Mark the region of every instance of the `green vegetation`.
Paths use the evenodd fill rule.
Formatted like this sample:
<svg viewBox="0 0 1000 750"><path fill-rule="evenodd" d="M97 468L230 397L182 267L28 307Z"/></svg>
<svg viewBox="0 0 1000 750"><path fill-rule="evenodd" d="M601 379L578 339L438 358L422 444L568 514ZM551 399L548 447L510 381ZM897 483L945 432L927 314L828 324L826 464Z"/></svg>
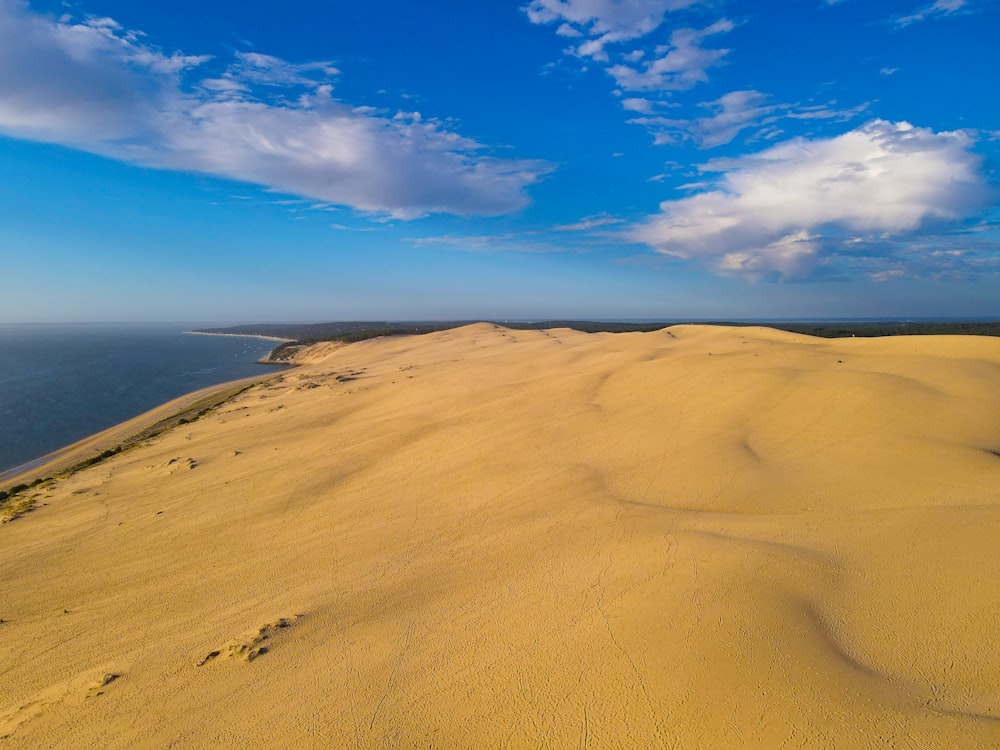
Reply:
<svg viewBox="0 0 1000 750"><path fill-rule="evenodd" d="M271 364L288 364L290 359L303 345L297 342L288 342L280 345L272 350L261 362Z"/></svg>
<svg viewBox="0 0 1000 750"><path fill-rule="evenodd" d="M844 323L816 324L766 324L778 329L820 337L833 338L857 336L862 337L871 337L905 335L961 335L1000 336L1000 322L867 322L858 324Z"/></svg>
<svg viewBox="0 0 1000 750"><path fill-rule="evenodd" d="M116 448L106 450L95 456L80 462L72 467L70 473L95 465L121 452L123 448L120 446L114 447Z"/></svg>
<svg viewBox="0 0 1000 750"><path fill-rule="evenodd" d="M24 484L18 484L6 490L0 490L0 523L6 523L31 511L36 506L36 496L26 494L28 490L42 484L45 480L37 480L30 485Z"/></svg>

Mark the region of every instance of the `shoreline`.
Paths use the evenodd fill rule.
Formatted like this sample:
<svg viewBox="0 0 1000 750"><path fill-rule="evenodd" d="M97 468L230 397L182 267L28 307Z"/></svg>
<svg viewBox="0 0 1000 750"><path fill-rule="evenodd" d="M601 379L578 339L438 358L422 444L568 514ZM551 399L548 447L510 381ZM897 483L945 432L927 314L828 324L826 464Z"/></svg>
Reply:
<svg viewBox="0 0 1000 750"><path fill-rule="evenodd" d="M285 338L260 334L215 333L214 332L196 331L192 330L190 331L183 331L182 333L188 335L218 336L225 337L253 338L287 343L295 341L295 339Z"/></svg>
<svg viewBox="0 0 1000 750"><path fill-rule="evenodd" d="M99 456L104 452L130 446L131 441L154 437L175 426L171 421L178 421L187 413L199 406L229 392L234 391L217 402L221 404L240 391L272 378L280 377L280 373L273 372L268 374L255 375L199 389L177 397L124 421L44 455L0 472L0 489L7 489L18 484L29 484L35 480L51 478Z"/></svg>

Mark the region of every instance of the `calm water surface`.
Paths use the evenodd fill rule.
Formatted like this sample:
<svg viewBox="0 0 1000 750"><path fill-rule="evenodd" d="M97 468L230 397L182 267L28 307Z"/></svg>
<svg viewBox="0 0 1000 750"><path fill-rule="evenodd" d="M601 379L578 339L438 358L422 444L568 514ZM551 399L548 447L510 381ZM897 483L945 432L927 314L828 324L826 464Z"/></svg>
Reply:
<svg viewBox="0 0 1000 750"><path fill-rule="evenodd" d="M0 471L17 466L135 416L185 393L239 378L266 373L270 369L254 362L276 346L276 342L252 338L184 335L194 324L141 324L22 325L0 324Z"/></svg>

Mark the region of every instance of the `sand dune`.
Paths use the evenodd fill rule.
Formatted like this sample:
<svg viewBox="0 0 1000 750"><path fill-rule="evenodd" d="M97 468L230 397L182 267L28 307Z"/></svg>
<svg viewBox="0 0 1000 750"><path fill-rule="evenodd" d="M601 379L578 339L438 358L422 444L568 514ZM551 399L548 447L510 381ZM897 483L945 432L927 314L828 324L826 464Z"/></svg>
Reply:
<svg viewBox="0 0 1000 750"><path fill-rule="evenodd" d="M766 329L680 326L649 334L511 331L485 324L424 336L317 347L301 355L306 364L238 395L212 413L42 489L38 509L0 527L0 747L350 747L993 748L1000 739L1000 339L954 337L819 340Z"/></svg>

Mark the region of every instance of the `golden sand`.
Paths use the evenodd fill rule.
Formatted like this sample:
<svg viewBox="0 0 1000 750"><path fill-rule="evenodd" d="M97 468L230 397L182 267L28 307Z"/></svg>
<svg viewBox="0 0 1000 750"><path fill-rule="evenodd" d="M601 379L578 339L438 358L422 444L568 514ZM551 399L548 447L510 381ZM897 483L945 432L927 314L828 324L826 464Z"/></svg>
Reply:
<svg viewBox="0 0 1000 750"><path fill-rule="evenodd" d="M315 347L302 357L308 363L251 389L203 417L43 489L38 509L0 528L0 748L352 747L994 748L1000 736L1000 339L961 337L820 340L766 329L680 326L649 334L585 334L567 330L515 332L483 324L430 335Z"/></svg>

